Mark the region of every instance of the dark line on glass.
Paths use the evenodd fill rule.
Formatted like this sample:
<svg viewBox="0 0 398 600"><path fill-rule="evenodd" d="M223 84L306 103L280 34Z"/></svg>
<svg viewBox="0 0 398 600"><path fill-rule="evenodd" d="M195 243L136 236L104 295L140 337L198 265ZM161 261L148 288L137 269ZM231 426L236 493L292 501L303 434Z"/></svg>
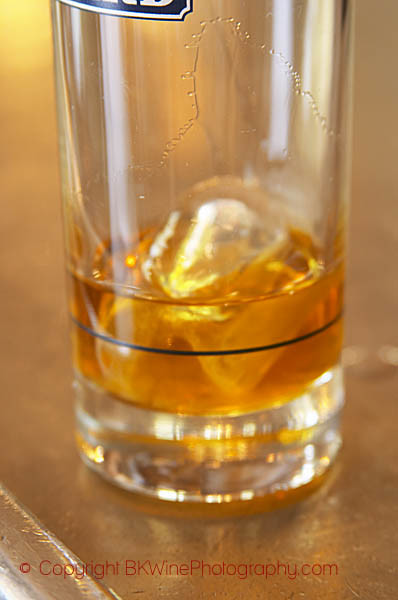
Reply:
<svg viewBox="0 0 398 600"><path fill-rule="evenodd" d="M127 347L131 349L146 352L159 354L183 356L217 356L238 355L266 351L280 348L304 341L324 332L338 322L342 317L343 312L340 312L337 316L322 327L318 329L298 337L281 342L263 346L240 349L236 349L215 351L190 351L167 349L158 348L143 346L122 341L106 335L97 332L83 324L70 314L72 320L80 329L93 336L106 342L112 343L119 346Z"/></svg>

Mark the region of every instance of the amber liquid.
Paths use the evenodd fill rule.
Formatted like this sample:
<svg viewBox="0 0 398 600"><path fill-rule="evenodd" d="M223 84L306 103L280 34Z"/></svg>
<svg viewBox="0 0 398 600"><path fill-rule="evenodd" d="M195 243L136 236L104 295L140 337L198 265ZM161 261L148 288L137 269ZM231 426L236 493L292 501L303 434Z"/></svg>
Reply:
<svg viewBox="0 0 398 600"><path fill-rule="evenodd" d="M343 267L341 263L325 272L320 263L316 246L308 235L292 228L282 250L275 256L265 254L243 269L233 271L204 287L193 297L176 299L168 297L153 280L150 286L144 279L145 256L153 241L154 231L144 231L136 242L127 248L103 244L98 249L90 278L70 271L74 365L79 375L100 387L116 398L148 409L185 414L235 414L256 410L288 401L304 391L311 383L338 363L342 341L342 297ZM109 280L116 267L124 285L111 284Z"/></svg>

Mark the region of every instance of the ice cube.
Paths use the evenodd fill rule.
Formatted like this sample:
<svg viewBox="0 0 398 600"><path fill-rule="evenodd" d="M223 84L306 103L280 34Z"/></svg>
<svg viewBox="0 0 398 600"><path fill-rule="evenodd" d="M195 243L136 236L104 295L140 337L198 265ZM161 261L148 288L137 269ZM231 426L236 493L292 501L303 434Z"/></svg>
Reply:
<svg viewBox="0 0 398 600"><path fill-rule="evenodd" d="M219 350L221 354L214 356L199 356L203 370L211 380L224 394L228 394L232 397L240 397L244 399L246 394L254 389L289 346L283 346L255 352L244 352L250 349L276 345L296 338L317 302L326 295L325 285L320 284L299 288L293 293L286 293L261 300L243 303L235 309L228 307L232 317L219 326L204 321L192 324L187 330L187 338L196 352L210 348ZM223 351L240 350L240 354L223 354Z"/></svg>
<svg viewBox="0 0 398 600"><path fill-rule="evenodd" d="M150 236L134 253L133 266L139 275L154 292L151 300L118 298L102 305L103 313L100 320L105 333L143 347L183 351L183 355L158 355L127 348L112 347L108 342L98 341L98 357L105 379L116 394L157 408L196 412L217 410L217 405L244 404L267 373L286 349L281 347L255 352L244 351L291 340L297 336L310 311L324 292L321 285L309 286L318 258L309 235L295 231L283 213L283 204L269 197L259 188L231 178L223 178L200 184L187 193L156 234L151 229ZM236 354L224 353L231 350L242 351Z"/></svg>
<svg viewBox="0 0 398 600"><path fill-rule="evenodd" d="M184 307L170 307L166 304L108 295L103 297L98 314L98 328L103 337L96 339L96 356L102 386L110 392L130 402L158 410L176 412L200 412L200 408L211 393L209 380L204 374L198 359L193 356L155 353L132 348L132 344L147 348L170 349L188 352L193 349L182 335L186 323L182 313ZM119 345L105 339L108 337L119 340Z"/></svg>
<svg viewBox="0 0 398 600"><path fill-rule="evenodd" d="M214 299L227 297L240 292L234 284L242 271L259 257L264 260L265 256L272 257L283 247L286 239L286 231L266 195L257 188L217 180L207 186L201 186L188 193L184 208L171 213L165 225L156 236L149 250L149 254L143 265L143 272L146 278L161 288L171 298L180 299L197 297ZM249 204L257 204L256 208Z"/></svg>

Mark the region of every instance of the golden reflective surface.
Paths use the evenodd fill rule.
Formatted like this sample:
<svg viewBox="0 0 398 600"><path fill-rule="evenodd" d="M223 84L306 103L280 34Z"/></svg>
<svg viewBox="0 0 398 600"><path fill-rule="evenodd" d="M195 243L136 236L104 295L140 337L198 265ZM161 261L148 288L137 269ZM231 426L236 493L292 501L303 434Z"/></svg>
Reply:
<svg viewBox="0 0 398 600"><path fill-rule="evenodd" d="M398 346L396 257L398 230L396 161L398 84L395 76L397 48L395 32L398 7L393 0L381 0L376 4L370 0L357 2L357 47L352 228L347 307L347 380L348 402L345 414L345 446L338 463L322 487L304 501L267 513L261 505L221 509L215 504L194 513L189 508L140 499L107 485L79 462L74 443L62 243L51 54L51 40L47 0L23 0L0 4L0 77L2 93L0 100L2 219L1 370L3 405L0 429L1 479L60 539L84 561L163 560L178 562L195 559L211 562L294 562L337 563L339 576L289 580L282 575L265 578L206 577L109 576L104 580L123 598L226 598L230 600L251 598L329 600L372 599L389 600L397 595L398 530L397 525L398 476L396 423L397 367L394 357Z"/></svg>

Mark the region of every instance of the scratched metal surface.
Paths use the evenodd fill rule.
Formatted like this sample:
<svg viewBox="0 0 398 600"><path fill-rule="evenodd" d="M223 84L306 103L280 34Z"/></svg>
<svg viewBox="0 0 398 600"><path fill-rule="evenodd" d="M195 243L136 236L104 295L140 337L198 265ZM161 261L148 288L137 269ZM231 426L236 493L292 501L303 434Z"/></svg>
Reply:
<svg viewBox="0 0 398 600"><path fill-rule="evenodd" d="M100 582L87 573L77 557L72 554L60 541L37 521L4 487L0 485L0 522L1 526L0 547L0 600L49 600L61 598L65 600L116 600L116 596L104 589ZM51 577L51 566L56 564L60 575Z"/></svg>
<svg viewBox="0 0 398 600"><path fill-rule="evenodd" d="M228 563L252 562L337 563L340 572L334 577L302 577L291 581L282 575L271 577L165 577L110 575L103 580L124 599L145 598L259 598L301 600L390 600L398 596L398 450L397 422L398 378L397 271L398 213L396 157L398 153L397 117L398 85L396 74L398 2L390 0L361 0L357 4L355 129L352 226L347 319L347 380L348 402L345 415L345 446L338 464L322 488L306 500L273 513L246 514L190 514L188 510L146 502L106 485L80 463L74 448L67 335L52 76L50 27L47 0L23 0L0 3L0 107L1 257L1 367L0 478L39 519L82 560L98 562L146 559L182 562L191 559Z"/></svg>

